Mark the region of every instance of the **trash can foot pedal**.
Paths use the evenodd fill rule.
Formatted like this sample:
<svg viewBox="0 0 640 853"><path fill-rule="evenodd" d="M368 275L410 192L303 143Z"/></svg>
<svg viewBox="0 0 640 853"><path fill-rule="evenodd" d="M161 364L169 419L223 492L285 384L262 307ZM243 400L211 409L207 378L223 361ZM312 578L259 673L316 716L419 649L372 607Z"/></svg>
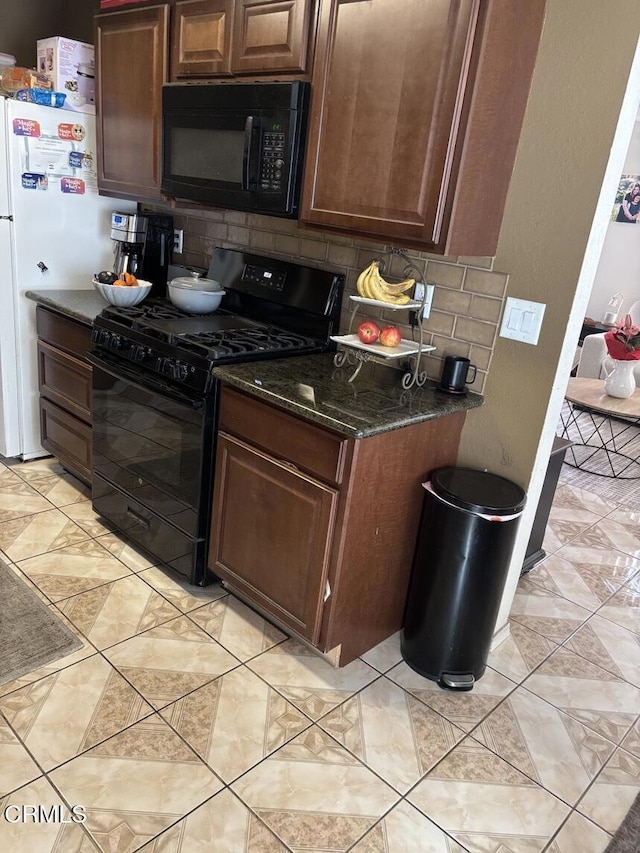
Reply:
<svg viewBox="0 0 640 853"><path fill-rule="evenodd" d="M455 690L468 691L472 689L476 680L472 674L456 674L442 673L441 677L438 684L441 688Z"/></svg>

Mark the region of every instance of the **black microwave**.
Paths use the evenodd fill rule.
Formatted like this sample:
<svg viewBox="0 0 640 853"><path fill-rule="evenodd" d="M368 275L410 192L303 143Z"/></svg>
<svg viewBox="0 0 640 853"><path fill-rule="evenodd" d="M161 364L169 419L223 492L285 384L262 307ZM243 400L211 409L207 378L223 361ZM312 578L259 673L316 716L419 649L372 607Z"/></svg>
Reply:
<svg viewBox="0 0 640 853"><path fill-rule="evenodd" d="M179 200L195 201L204 205L249 211L283 217L297 217L309 98L309 82L294 82L173 84L163 85L163 143L162 192Z"/></svg>

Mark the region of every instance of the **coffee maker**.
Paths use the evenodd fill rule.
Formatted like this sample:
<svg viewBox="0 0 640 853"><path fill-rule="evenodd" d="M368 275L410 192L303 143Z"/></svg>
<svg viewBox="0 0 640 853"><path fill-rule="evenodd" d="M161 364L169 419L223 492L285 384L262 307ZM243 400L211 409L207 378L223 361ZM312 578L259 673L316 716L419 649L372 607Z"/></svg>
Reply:
<svg viewBox="0 0 640 853"><path fill-rule="evenodd" d="M113 212L111 219L111 237L114 242L114 260L113 271L119 275L127 271L139 278L153 283L149 295L163 297L167 296L167 271L172 259L173 233L173 218L169 215L148 213L142 214Z"/></svg>

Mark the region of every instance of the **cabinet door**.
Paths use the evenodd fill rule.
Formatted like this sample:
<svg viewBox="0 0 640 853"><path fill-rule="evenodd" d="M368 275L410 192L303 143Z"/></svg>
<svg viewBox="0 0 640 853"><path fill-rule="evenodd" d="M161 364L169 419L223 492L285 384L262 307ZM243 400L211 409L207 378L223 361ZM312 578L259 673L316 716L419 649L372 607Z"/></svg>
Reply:
<svg viewBox="0 0 640 853"><path fill-rule="evenodd" d="M306 70L312 0L236 0L236 15L234 25L232 69L234 74L288 71L299 72Z"/></svg>
<svg viewBox="0 0 640 853"><path fill-rule="evenodd" d="M234 0L178 0L173 8L171 63L171 79L176 80L191 77L201 77L230 74L230 56L234 3Z"/></svg>
<svg viewBox="0 0 640 853"><path fill-rule="evenodd" d="M312 79L314 90L300 219L322 226L419 245L431 251L464 254L494 254L544 15L545 0L434 0L322 0L317 50Z"/></svg>
<svg viewBox="0 0 640 853"><path fill-rule="evenodd" d="M219 434L209 567L251 601L308 640L318 642L337 498L336 491L299 472L284 461L275 459L223 433Z"/></svg>
<svg viewBox="0 0 640 853"><path fill-rule="evenodd" d="M96 16L96 39L97 91L98 182L101 194L134 199L160 199L161 163L161 124L162 86L167 76L169 6L164 4Z"/></svg>

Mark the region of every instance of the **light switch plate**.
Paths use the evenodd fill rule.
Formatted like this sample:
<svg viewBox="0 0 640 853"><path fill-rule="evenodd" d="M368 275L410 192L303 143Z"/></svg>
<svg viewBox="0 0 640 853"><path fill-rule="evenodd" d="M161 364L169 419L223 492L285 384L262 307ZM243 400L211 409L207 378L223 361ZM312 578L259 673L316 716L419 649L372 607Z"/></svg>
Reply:
<svg viewBox="0 0 640 853"><path fill-rule="evenodd" d="M518 299L511 297L507 297L501 326L499 334L503 337L527 343L533 345L537 345L545 309L547 304Z"/></svg>

